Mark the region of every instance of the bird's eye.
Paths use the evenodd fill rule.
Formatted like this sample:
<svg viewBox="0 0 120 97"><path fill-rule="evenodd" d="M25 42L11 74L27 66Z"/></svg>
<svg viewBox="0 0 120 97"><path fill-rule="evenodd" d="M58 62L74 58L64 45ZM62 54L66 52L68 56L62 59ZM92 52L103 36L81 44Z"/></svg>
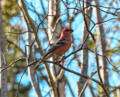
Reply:
<svg viewBox="0 0 120 97"><path fill-rule="evenodd" d="M70 30L65 30L68 32Z"/></svg>

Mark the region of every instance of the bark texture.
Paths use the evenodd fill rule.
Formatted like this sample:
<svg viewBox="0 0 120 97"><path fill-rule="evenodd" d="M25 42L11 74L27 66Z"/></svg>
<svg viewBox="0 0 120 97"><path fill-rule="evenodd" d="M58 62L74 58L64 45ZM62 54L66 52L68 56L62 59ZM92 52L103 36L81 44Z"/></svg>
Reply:
<svg viewBox="0 0 120 97"><path fill-rule="evenodd" d="M2 13L1 8L1 0L0 1L0 70L5 66L7 65L6 58L6 38L3 27ZM5 70L1 72L0 75L0 97L7 97L8 96L7 93L7 70Z"/></svg>

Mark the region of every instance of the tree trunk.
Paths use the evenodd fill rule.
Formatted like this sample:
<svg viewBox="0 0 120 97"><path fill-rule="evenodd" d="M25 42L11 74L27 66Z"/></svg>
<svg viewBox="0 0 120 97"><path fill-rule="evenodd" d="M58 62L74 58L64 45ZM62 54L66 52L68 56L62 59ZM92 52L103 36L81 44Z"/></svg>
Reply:
<svg viewBox="0 0 120 97"><path fill-rule="evenodd" d="M2 15L1 4L1 0L0 1L0 70L5 66L7 65L6 58L6 38L3 27ZM1 72L0 75L0 97L7 97L7 70L5 70Z"/></svg>
<svg viewBox="0 0 120 97"><path fill-rule="evenodd" d="M22 12L20 13L25 17L23 18L26 24L26 28L28 28L25 30L30 31L30 32L27 32L27 36L26 34L27 38L26 36L27 42L27 53L26 54L27 56L26 61L28 66L30 62L31 64L32 60L32 45L31 47L32 41L32 34L30 33L31 31L31 29L30 25L26 19L26 18ZM29 67L28 68L28 74L30 78L31 84L33 88L36 93L37 97L42 97L41 92L39 86L40 85L36 82L34 70L34 66L33 65ZM20 1L20 6L25 6L24 2ZM25 9L26 11L26 7L22 7L24 11Z"/></svg>
<svg viewBox="0 0 120 97"><path fill-rule="evenodd" d="M106 56L106 51L105 53L106 49L106 42L105 35L103 27L103 25L98 25L97 27L98 31L97 29L97 35L100 42L100 55ZM101 76L103 81L106 88L108 88L109 84L108 83L108 71L107 62L106 58L102 57L100 57L100 64L102 67L101 72ZM99 11L96 7L95 10L95 12L97 24L98 22L102 22L103 21L100 13L100 9ZM95 1L95 5L99 5L99 2L95 0L94 3Z"/></svg>
<svg viewBox="0 0 120 97"><path fill-rule="evenodd" d="M81 53L81 74L87 76L88 66L88 50L82 50ZM77 84L77 92L79 97L79 94L81 90L82 90L84 83L85 85L86 79L82 77L80 77L79 82ZM87 16L91 17L91 11L89 7L86 9L85 10L85 14L87 14L86 19L88 26L89 28L90 24L90 20ZM83 36L83 41L84 41L88 33L86 29L85 23L84 22ZM86 5L84 7L90 6L89 3L91 3L91 0L84 0L84 2L90 2L88 3L83 4ZM84 44L84 47L87 48L88 48L88 43L89 45L88 40L88 38ZM84 95L81 96L84 97Z"/></svg>
<svg viewBox="0 0 120 97"><path fill-rule="evenodd" d="M60 32L62 31L60 22L56 23L58 20L60 11L59 7L59 3L56 5L57 0L50 0L49 2L49 6L48 11L49 9L49 15L53 15L52 16L48 16L48 35L50 44L54 44L58 39L57 37L56 39L56 35L62 33ZM57 76L60 76L58 75L63 76L64 75L64 71L62 70L61 69L58 65L57 67L56 65L51 63L50 65L51 67L51 72L53 79L54 77L54 82L55 82L58 95L58 97L65 97L66 96L65 93L65 81L61 81L63 80L59 81L57 80ZM52 57L51 60L54 60L55 61ZM53 34L54 32L54 36ZM57 34L56 33L57 31Z"/></svg>
<svg viewBox="0 0 120 97"><path fill-rule="evenodd" d="M37 97L42 97L41 92L39 86L40 85L36 82L34 70L34 66L33 65L29 67L28 68L28 74L30 78L31 82L31 84L36 93ZM27 54L27 58L26 61L28 66L30 62L31 64L32 58L32 47L30 47L32 43L32 34L29 32L27 32L27 36L26 34L27 38L26 36L27 42L27 46L28 44L27 48L27 52L26 56ZM29 31L30 31L28 26L30 25L27 25L27 31Z"/></svg>

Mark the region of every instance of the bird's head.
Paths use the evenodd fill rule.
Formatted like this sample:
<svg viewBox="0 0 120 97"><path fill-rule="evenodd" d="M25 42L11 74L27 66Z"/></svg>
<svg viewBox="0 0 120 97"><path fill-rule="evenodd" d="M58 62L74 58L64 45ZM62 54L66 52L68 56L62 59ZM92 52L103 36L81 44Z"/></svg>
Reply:
<svg viewBox="0 0 120 97"><path fill-rule="evenodd" d="M73 31L71 28L65 28L62 30L61 37L65 37L63 38L71 36Z"/></svg>

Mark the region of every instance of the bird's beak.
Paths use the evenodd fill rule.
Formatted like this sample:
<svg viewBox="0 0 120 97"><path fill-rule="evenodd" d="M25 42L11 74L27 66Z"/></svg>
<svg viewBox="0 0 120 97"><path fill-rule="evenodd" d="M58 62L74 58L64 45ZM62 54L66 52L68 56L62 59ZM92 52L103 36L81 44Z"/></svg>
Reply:
<svg viewBox="0 0 120 97"><path fill-rule="evenodd" d="M71 28L70 33L71 33L75 30L73 30Z"/></svg>

